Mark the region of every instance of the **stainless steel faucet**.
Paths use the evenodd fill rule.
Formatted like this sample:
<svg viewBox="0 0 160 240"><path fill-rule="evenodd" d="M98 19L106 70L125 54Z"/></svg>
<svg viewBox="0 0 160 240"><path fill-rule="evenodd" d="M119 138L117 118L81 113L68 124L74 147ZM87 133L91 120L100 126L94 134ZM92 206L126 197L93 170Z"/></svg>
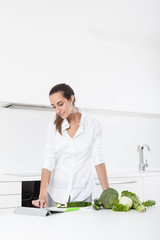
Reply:
<svg viewBox="0 0 160 240"><path fill-rule="evenodd" d="M139 152L139 171L145 171L145 167L148 167L147 159L146 159L144 164L144 160L143 151L144 147L147 147L148 151L150 151L150 147L146 144L145 144L141 146L139 144L137 147L137 152Z"/></svg>

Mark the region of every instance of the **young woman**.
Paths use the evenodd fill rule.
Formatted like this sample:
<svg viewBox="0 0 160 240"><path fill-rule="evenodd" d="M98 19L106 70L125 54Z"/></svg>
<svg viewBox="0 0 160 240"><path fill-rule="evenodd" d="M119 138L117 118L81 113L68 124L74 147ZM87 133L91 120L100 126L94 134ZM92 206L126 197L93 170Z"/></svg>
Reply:
<svg viewBox="0 0 160 240"><path fill-rule="evenodd" d="M73 201L92 201L92 193L95 185L93 175L93 167L94 165L103 191L109 187L106 169L103 157L102 144L102 130L100 122L88 116L82 111L75 107L75 97L73 89L69 85L62 83L54 86L50 91L49 96L51 104L55 110L56 114L55 121L49 125L47 132L47 138L44 153L44 161L42 169L40 192L38 200L32 201L33 205L40 208L55 206L57 202L62 203Z"/></svg>

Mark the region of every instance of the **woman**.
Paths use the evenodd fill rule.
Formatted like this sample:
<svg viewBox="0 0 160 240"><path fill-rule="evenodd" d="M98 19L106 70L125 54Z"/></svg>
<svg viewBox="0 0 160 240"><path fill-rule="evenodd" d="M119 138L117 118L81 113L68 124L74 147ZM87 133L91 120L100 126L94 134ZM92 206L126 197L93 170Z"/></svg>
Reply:
<svg viewBox="0 0 160 240"><path fill-rule="evenodd" d="M49 96L51 104L56 112L55 122L49 125L47 133L47 139L44 151L44 161L42 171L40 192L38 200L32 201L33 205L40 208L55 206L57 202L62 203L73 201L92 201L92 194L94 187L94 180L92 174L92 167L94 164L103 191L109 187L105 165L102 150L102 131L100 122L88 116L83 112L79 110L75 106L75 97L74 92L70 86L65 84L56 84L50 91Z"/></svg>

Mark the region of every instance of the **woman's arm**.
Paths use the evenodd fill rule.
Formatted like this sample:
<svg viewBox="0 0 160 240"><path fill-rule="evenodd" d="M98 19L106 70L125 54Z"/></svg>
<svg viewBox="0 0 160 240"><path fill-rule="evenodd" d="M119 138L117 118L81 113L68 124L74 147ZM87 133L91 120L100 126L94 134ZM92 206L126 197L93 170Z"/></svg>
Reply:
<svg viewBox="0 0 160 240"><path fill-rule="evenodd" d="M103 164L99 164L95 166L98 177L103 191L108 188L109 188L108 177L107 178L107 173L105 165L105 163L101 163Z"/></svg>
<svg viewBox="0 0 160 240"><path fill-rule="evenodd" d="M43 168L42 170L41 179L41 183L40 190L39 199L34 201L32 201L32 204L37 207L43 208L46 207L47 203L47 189L49 184L51 173L52 172L47 169Z"/></svg>

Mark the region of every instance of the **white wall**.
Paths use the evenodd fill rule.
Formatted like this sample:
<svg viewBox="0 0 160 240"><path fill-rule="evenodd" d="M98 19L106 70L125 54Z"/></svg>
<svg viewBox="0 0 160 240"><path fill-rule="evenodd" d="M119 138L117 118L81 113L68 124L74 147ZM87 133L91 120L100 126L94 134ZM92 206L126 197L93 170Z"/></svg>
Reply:
<svg viewBox="0 0 160 240"><path fill-rule="evenodd" d="M92 113L88 114L101 121L103 129L104 147L104 151L106 164L109 172L121 171L126 170L138 170L139 160L139 155L137 151L137 145L149 144L150 148L150 152L147 151L147 149L144 149L144 159L148 159L148 169L160 169L160 149L159 145L160 141L160 116L149 116L141 115L137 116L133 114L116 112L112 113L101 113L99 112L95 114Z"/></svg>
<svg viewBox="0 0 160 240"><path fill-rule="evenodd" d="M132 116L128 113L124 114L118 113L106 113L89 111L88 115L100 120L103 128L104 146L104 154L108 172L114 172L126 170L138 170L139 160L137 150L137 145L146 143L150 146L151 151L144 150L144 156L148 159L149 169L157 168L160 169L160 149L159 145L160 141L160 118L139 116ZM41 172L43 150L45 139L46 129L49 123L54 117L54 113L45 111L22 110L6 109L0 109L0 173L21 172Z"/></svg>
<svg viewBox="0 0 160 240"><path fill-rule="evenodd" d="M0 101L7 101L42 104L49 104L48 93L52 86L60 82L65 82L71 85L75 91L77 102L77 106L82 107L102 109L124 110L137 112L160 113L160 1L154 0L121 0L108 1L104 0L83 0L79 1L71 0L27 0L0 0L0 7L0 89ZM0 109L0 172L19 171L38 171L40 166L46 126L51 114L49 112ZM149 143L152 152L147 153L150 167L159 167L160 150L159 146L160 140L160 122L159 118L129 116L131 115L93 114L102 121L105 137L104 141L106 161L109 169L134 168L138 167L138 155L136 151L137 144Z"/></svg>
<svg viewBox="0 0 160 240"><path fill-rule="evenodd" d="M40 172L41 168L43 153L43 148L45 143L46 131L48 124L53 115L53 112L42 111L28 110L1 109L0 110L0 173L21 172Z"/></svg>
<svg viewBox="0 0 160 240"><path fill-rule="evenodd" d="M126 0L119 1L119 0L108 1L104 0L84 0L80 1L70 0L69 1L63 0L33 0L29 1L21 0L2 0L0 3L0 30L1 34L0 43L0 64L1 68L0 75L0 101L8 101L30 103L48 104L48 92L53 85L59 82L66 82L72 86L76 93L78 105L82 107L92 107L104 109L111 109L128 110L144 112L160 113L160 72L159 68L160 62L160 2L155 0L134 0L130 1Z"/></svg>

